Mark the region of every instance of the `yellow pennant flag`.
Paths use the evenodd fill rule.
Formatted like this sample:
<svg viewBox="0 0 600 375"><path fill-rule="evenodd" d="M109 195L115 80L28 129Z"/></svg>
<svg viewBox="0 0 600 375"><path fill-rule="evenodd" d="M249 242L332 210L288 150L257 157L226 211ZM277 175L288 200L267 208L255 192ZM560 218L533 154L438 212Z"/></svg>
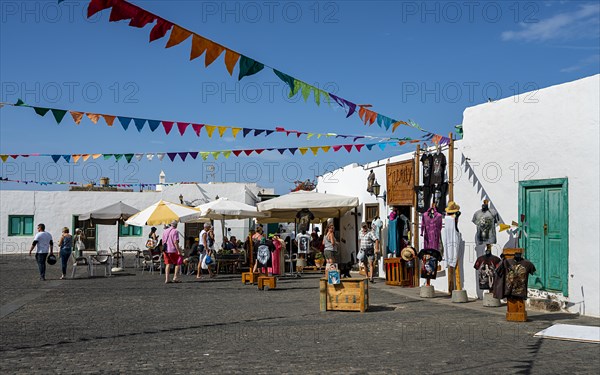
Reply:
<svg viewBox="0 0 600 375"><path fill-rule="evenodd" d="M510 228L510 225L504 224L505 223L500 223L499 226L500 230L499 231L501 232L506 230Z"/></svg>
<svg viewBox="0 0 600 375"><path fill-rule="evenodd" d="M188 38L191 34L192 33L184 29L177 25L174 25L170 35L170 37L165 48L169 48L178 44L179 44Z"/></svg>
<svg viewBox="0 0 600 375"><path fill-rule="evenodd" d="M322 135L320 132L318 135L317 133L317 138L320 139Z"/></svg>
<svg viewBox="0 0 600 375"><path fill-rule="evenodd" d="M206 39L196 34L193 34L192 39L192 44L190 56L190 61L195 59L203 54L209 46L210 42Z"/></svg>
<svg viewBox="0 0 600 375"><path fill-rule="evenodd" d="M212 136L216 128L216 126L209 125L205 125L204 129L205 128L207 133L210 139Z"/></svg>
<svg viewBox="0 0 600 375"><path fill-rule="evenodd" d="M99 120L100 116L99 114L90 113L86 113L86 116L95 124L97 124L98 120Z"/></svg>
<svg viewBox="0 0 600 375"><path fill-rule="evenodd" d="M83 112L71 111L70 112L70 113L74 121L77 125L79 125L83 117Z"/></svg>
<svg viewBox="0 0 600 375"><path fill-rule="evenodd" d="M215 61L222 53L225 49L224 47L209 40L210 44L206 50L205 61L205 67L207 67Z"/></svg>
<svg viewBox="0 0 600 375"><path fill-rule="evenodd" d="M109 126L113 126L114 121L116 117L117 116L107 115L102 115L102 116L107 124Z"/></svg>
<svg viewBox="0 0 600 375"><path fill-rule="evenodd" d="M9 155L0 155L0 159L4 162L6 162L7 158L8 160Z"/></svg>
<svg viewBox="0 0 600 375"><path fill-rule="evenodd" d="M91 155L89 154L84 154L82 155L83 161L87 161Z"/></svg>
<svg viewBox="0 0 600 375"><path fill-rule="evenodd" d="M217 160L219 155L220 155L221 152L219 151L215 151L210 153L212 154L212 155L215 160Z"/></svg>
<svg viewBox="0 0 600 375"><path fill-rule="evenodd" d="M225 64L228 71L231 76L233 74L233 70L240 57L240 55L232 50L226 49L225 60Z"/></svg>
<svg viewBox="0 0 600 375"><path fill-rule="evenodd" d="M94 154L92 155L93 159L96 159L102 156L102 154Z"/></svg>
<svg viewBox="0 0 600 375"><path fill-rule="evenodd" d="M308 133L307 136L307 140L309 140L316 134L312 133Z"/></svg>
<svg viewBox="0 0 600 375"><path fill-rule="evenodd" d="M232 127L231 129L233 137L236 138L238 133L242 130L242 128Z"/></svg>
<svg viewBox="0 0 600 375"><path fill-rule="evenodd" d="M72 159L74 163L77 163L78 161L81 157L81 155L74 154L73 156L72 154Z"/></svg>
<svg viewBox="0 0 600 375"><path fill-rule="evenodd" d="M209 156L209 152L200 152L200 156L201 156L203 160L207 160L208 156Z"/></svg>
<svg viewBox="0 0 600 375"><path fill-rule="evenodd" d="M316 156L320 148L321 147L310 147L310 149L315 156Z"/></svg>
<svg viewBox="0 0 600 375"><path fill-rule="evenodd" d="M220 137L223 137L224 134L228 128L229 127L222 126L218 126L218 132Z"/></svg>
<svg viewBox="0 0 600 375"><path fill-rule="evenodd" d="M330 150L331 146L322 146L321 149L326 153Z"/></svg>
<svg viewBox="0 0 600 375"><path fill-rule="evenodd" d="M231 151L224 151L222 152L224 157L226 158L224 159L228 159L231 154Z"/></svg>
<svg viewBox="0 0 600 375"><path fill-rule="evenodd" d="M301 152L302 155L306 155L305 154L308 150L309 149L305 147L301 147L297 149Z"/></svg>

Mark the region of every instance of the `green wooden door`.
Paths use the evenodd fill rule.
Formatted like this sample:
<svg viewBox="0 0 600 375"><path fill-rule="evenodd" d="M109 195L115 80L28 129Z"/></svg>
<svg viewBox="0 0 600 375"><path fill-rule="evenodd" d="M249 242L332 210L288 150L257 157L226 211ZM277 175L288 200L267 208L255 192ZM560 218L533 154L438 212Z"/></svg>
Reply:
<svg viewBox="0 0 600 375"><path fill-rule="evenodd" d="M529 288L556 291L562 292L566 297L568 293L568 195L566 179L554 179L552 180L524 181L520 183L520 212L525 214L527 225L525 229L527 235L521 237L522 245L525 249L526 257L535 265L537 272L529 278Z"/></svg>

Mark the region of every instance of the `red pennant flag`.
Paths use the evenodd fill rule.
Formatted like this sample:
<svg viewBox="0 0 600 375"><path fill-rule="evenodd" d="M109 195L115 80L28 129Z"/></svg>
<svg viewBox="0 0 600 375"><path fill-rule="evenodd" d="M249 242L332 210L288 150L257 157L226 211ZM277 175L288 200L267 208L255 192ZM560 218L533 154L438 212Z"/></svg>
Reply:
<svg viewBox="0 0 600 375"><path fill-rule="evenodd" d="M179 131L181 136L185 133L187 126L191 125L188 123L182 123L178 122L177 125Z"/></svg>
<svg viewBox="0 0 600 375"><path fill-rule="evenodd" d="M91 17L98 12L111 7L113 2L112 0L91 0L90 5L89 3L88 8L87 17L89 18Z"/></svg>
<svg viewBox="0 0 600 375"><path fill-rule="evenodd" d="M149 42L159 39L165 36L168 31L173 27L173 24L161 18L158 18L157 22L153 28L150 33L150 37Z"/></svg>
<svg viewBox="0 0 600 375"><path fill-rule="evenodd" d="M172 129L174 124L174 122L166 121L162 121L163 126L166 134L168 135Z"/></svg>
<svg viewBox="0 0 600 375"><path fill-rule="evenodd" d="M199 136L200 136L201 129L205 126L202 124L191 124L193 129L198 137Z"/></svg>
<svg viewBox="0 0 600 375"><path fill-rule="evenodd" d="M234 150L232 151L233 153L236 157L240 155L242 151L243 150Z"/></svg>
<svg viewBox="0 0 600 375"><path fill-rule="evenodd" d="M343 145L343 147L347 150L345 151L350 152L352 149L353 145Z"/></svg>
<svg viewBox="0 0 600 375"><path fill-rule="evenodd" d="M265 152L265 149L256 149L255 152L260 155L264 150Z"/></svg>
<svg viewBox="0 0 600 375"><path fill-rule="evenodd" d="M339 151L342 147L341 145L335 145L337 146L332 146L332 147L334 151L335 152Z"/></svg>
<svg viewBox="0 0 600 375"><path fill-rule="evenodd" d="M362 148L363 146L364 148L364 144L356 144L355 146L357 150L358 151L360 152Z"/></svg>
<svg viewBox="0 0 600 375"><path fill-rule="evenodd" d="M123 2L117 1L119 2L114 2L109 19L110 22L114 22L123 20L130 19L136 16L137 12L141 9L129 3Z"/></svg>
<svg viewBox="0 0 600 375"><path fill-rule="evenodd" d="M145 10L140 8L136 14L131 20L129 24L129 26L135 27L142 28L148 24L153 22L156 20L156 16L150 13Z"/></svg>
<svg viewBox="0 0 600 375"><path fill-rule="evenodd" d="M248 156L251 154L253 154L251 153L255 150L244 150L243 152Z"/></svg>
<svg viewBox="0 0 600 375"><path fill-rule="evenodd" d="M278 132L284 132L285 130L285 128L281 127L277 127L274 129Z"/></svg>

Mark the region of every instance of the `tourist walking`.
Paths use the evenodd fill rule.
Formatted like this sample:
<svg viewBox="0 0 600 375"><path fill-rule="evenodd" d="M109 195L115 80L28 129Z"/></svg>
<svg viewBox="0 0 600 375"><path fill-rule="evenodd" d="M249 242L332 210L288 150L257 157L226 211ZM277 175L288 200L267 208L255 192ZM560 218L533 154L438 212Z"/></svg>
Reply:
<svg viewBox="0 0 600 375"><path fill-rule="evenodd" d="M379 252L379 241L376 237L372 230L370 231L367 223L363 223L361 232L359 233L360 249L364 254L361 260L365 267L366 274L370 281L374 283L373 272L373 266L375 258L375 254Z"/></svg>
<svg viewBox="0 0 600 375"><path fill-rule="evenodd" d="M209 256L212 258L211 243L214 245L214 237L210 237L211 225L208 223L204 223L204 229L200 233L199 237L200 245L200 252L199 261L197 269L197 274L196 278L201 280L202 276L203 263L205 268L207 269L211 278L214 277L210 265L205 263L206 257Z"/></svg>
<svg viewBox="0 0 600 375"><path fill-rule="evenodd" d="M35 257L38 265L40 276L40 280L45 281L46 263L47 258L49 254L53 256L53 242L51 234L45 231L45 224L38 224L37 228L38 232L34 238L32 245L29 252L30 257L33 251L37 246Z"/></svg>
<svg viewBox="0 0 600 375"><path fill-rule="evenodd" d="M159 237L157 233L157 229L156 227L152 227L147 240L146 247L154 256L155 253L159 243Z"/></svg>
<svg viewBox="0 0 600 375"><path fill-rule="evenodd" d="M86 238L82 230L83 229L78 228L75 230L75 234L73 240L73 247L75 251L75 258L78 258L83 256L83 252L86 248L85 243Z"/></svg>
<svg viewBox="0 0 600 375"><path fill-rule="evenodd" d="M180 266L182 265L183 261L182 257L180 253L181 249L179 243L179 233L177 230L178 221L173 221L170 227L163 234L164 255L165 271L165 283L179 283L182 281L178 278ZM169 279L170 269L170 265L174 265L174 273L172 282Z"/></svg>
<svg viewBox="0 0 600 375"><path fill-rule="evenodd" d="M336 242L334 232L335 228L333 224L330 224L327 228L323 241L324 249L324 254L327 264L327 269L334 263L336 262L337 255L336 246Z"/></svg>
<svg viewBox="0 0 600 375"><path fill-rule="evenodd" d="M62 231L62 235L59 241L58 245L60 249L59 253L61 261L61 266L62 274L60 279L66 279L67 268L68 262L71 256L73 247L73 236L69 233L69 229L65 226Z"/></svg>

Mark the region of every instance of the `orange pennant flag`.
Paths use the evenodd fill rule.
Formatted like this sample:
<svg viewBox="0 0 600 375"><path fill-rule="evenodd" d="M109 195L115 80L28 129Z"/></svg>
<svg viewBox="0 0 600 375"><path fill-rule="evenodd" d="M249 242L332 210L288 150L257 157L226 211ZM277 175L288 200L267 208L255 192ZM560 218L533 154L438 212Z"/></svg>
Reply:
<svg viewBox="0 0 600 375"><path fill-rule="evenodd" d="M302 155L306 155L305 154L308 150L309 149L305 147L301 147L297 149L301 152Z"/></svg>
<svg viewBox="0 0 600 375"><path fill-rule="evenodd" d="M114 121L116 117L117 116L107 115L102 115L102 116L107 124L109 126L113 126Z"/></svg>
<svg viewBox="0 0 600 375"><path fill-rule="evenodd" d="M232 127L231 129L233 137L236 138L238 133L243 129L241 128Z"/></svg>
<svg viewBox="0 0 600 375"><path fill-rule="evenodd" d="M315 156L316 156L320 148L321 147L310 147L310 149Z"/></svg>
<svg viewBox="0 0 600 375"><path fill-rule="evenodd" d="M222 126L218 126L218 130L220 138L221 136L222 138L225 132L228 128L229 127Z"/></svg>
<svg viewBox="0 0 600 375"><path fill-rule="evenodd" d="M70 113L73 118L74 122L78 125L79 125L81 121L83 116L83 112L71 111L70 112Z"/></svg>
<svg viewBox="0 0 600 375"><path fill-rule="evenodd" d="M226 49L225 60L225 64L230 75L234 74L233 73L233 70L240 57L240 55L232 50Z"/></svg>
<svg viewBox="0 0 600 375"><path fill-rule="evenodd" d="M102 156L102 154L94 154L92 155L93 159L96 159Z"/></svg>
<svg viewBox="0 0 600 375"><path fill-rule="evenodd" d="M174 25L170 35L170 37L165 48L169 48L173 46L177 45L186 40L192 33L184 29L177 25Z"/></svg>
<svg viewBox="0 0 600 375"><path fill-rule="evenodd" d="M330 150L331 146L322 146L321 149L326 153Z"/></svg>
<svg viewBox="0 0 600 375"><path fill-rule="evenodd" d="M74 154L73 156L72 154L72 159L74 163L77 163L78 161L81 157L81 155Z"/></svg>
<svg viewBox="0 0 600 375"><path fill-rule="evenodd" d="M97 124L98 120L99 120L100 116L99 114L90 113L86 113L86 116L95 124Z"/></svg>
<svg viewBox="0 0 600 375"><path fill-rule="evenodd" d="M205 62L205 67L207 67L215 61L222 53L225 49L224 47L211 41L206 51Z"/></svg>
<svg viewBox="0 0 600 375"><path fill-rule="evenodd" d="M91 154L84 154L82 155L83 161L87 161L89 159L90 155Z"/></svg>
<svg viewBox="0 0 600 375"><path fill-rule="evenodd" d="M216 128L216 126L205 125L205 128L207 133L210 139L211 138L212 138L213 133Z"/></svg>
<svg viewBox="0 0 600 375"><path fill-rule="evenodd" d="M192 44L190 57L190 61L195 59L203 54L207 49L210 45L210 41L196 34L193 34L192 39Z"/></svg>
<svg viewBox="0 0 600 375"><path fill-rule="evenodd" d="M0 155L0 159L4 162L6 162L7 158L8 160L9 155Z"/></svg>

